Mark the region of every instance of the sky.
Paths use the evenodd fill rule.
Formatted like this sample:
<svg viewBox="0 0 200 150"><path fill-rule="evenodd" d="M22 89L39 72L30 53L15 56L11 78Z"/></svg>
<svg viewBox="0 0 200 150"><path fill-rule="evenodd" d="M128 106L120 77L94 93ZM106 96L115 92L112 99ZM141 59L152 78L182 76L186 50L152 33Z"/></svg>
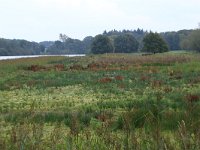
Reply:
<svg viewBox="0 0 200 150"><path fill-rule="evenodd" d="M113 29L120 30L126 29L133 30L139 28L144 30L157 32L176 31L184 29L192 29L197 28L200 21L200 0L0 0L0 38L15 39L24 39L37 42L44 41L59 40L59 33L65 34L69 37L82 40L85 36L94 36L101 33L106 30L108 31Z"/></svg>

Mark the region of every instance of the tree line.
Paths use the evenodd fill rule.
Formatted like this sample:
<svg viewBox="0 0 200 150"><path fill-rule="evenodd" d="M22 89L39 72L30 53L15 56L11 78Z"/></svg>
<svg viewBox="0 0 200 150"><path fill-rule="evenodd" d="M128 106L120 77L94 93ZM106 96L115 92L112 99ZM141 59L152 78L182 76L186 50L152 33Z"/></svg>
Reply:
<svg viewBox="0 0 200 150"><path fill-rule="evenodd" d="M1 56L18 55L36 55L44 53L45 48L44 46L39 44L39 43L27 41L25 40L15 40L17 39L12 40L0 38L0 54Z"/></svg>
<svg viewBox="0 0 200 150"><path fill-rule="evenodd" d="M194 50L200 52L200 29L190 30L181 30L176 32L172 32L154 33L152 31L148 32L143 30L143 29L132 30L127 30L119 31L115 30L109 31L110 32L104 31L102 35L97 35L94 39L94 41L91 46L91 52L96 54L101 53L107 53L111 52L118 53L124 53L141 52L156 53L165 52L169 50Z"/></svg>
<svg viewBox="0 0 200 150"><path fill-rule="evenodd" d="M94 37L90 36L85 37L83 40L73 39L69 37L64 34L59 34L59 40L55 41L44 41L39 43L22 40L15 40L17 39L12 40L0 38L0 55L28 55L49 54L74 54L103 53L107 52L124 53L129 53L141 51L147 51L152 50L155 54L160 48L160 51L166 51L166 49L173 50L195 50L200 51L200 29L190 30L182 30L175 32L170 32L154 33L150 31L145 31L142 29L138 29L136 30L128 30L116 31L118 30L105 31L101 34ZM154 47L149 45L149 39L145 37L151 37L150 40L153 43ZM163 47L159 47L159 46L155 48L156 42L161 44Z"/></svg>
<svg viewBox="0 0 200 150"><path fill-rule="evenodd" d="M103 33L96 36L95 37L89 36L85 38L81 41L82 40L74 39L70 38L64 34L60 34L59 36L60 40L56 41L49 47L47 47L47 54L81 54L94 53L98 54L107 52L124 53L129 53L141 51L145 51L149 52L152 50L153 54L154 53L158 52L158 50L154 49L149 45L150 41L145 40L146 35L152 36L152 40L154 40L154 42L160 43L161 47L157 47L161 53L161 51L163 52L168 50L189 50L191 49L196 50L197 48L192 45L194 34L198 32L198 30L182 30L175 32L170 32L154 33L150 31L149 32L139 28L136 30L128 30L116 31L118 30L104 31Z"/></svg>
<svg viewBox="0 0 200 150"><path fill-rule="evenodd" d="M83 39L82 41L78 39L73 39L69 37L64 34L60 34L59 37L60 40L55 41L53 44L48 47L46 47L46 54L85 54L90 52L90 47L92 43L94 38L92 36L88 36Z"/></svg>

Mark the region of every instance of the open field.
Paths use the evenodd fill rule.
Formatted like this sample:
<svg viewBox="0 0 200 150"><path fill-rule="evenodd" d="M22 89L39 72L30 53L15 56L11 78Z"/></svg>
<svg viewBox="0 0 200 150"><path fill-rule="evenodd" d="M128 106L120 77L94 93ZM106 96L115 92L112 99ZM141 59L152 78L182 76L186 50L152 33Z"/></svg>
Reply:
<svg viewBox="0 0 200 150"><path fill-rule="evenodd" d="M52 57L26 58L14 60L0 60L0 149L11 150L17 149L24 150L61 150L65 149L70 150L119 150L124 149L149 150L153 149L174 150L196 150L200 149L200 55L187 53L168 53L147 56L120 54L109 54L92 56L68 58L64 57Z"/></svg>

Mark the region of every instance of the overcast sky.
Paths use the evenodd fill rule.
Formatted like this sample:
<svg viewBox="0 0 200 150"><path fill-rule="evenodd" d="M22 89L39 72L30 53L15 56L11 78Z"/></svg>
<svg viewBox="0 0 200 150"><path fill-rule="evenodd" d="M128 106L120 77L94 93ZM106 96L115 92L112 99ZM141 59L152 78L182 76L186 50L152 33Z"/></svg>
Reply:
<svg viewBox="0 0 200 150"><path fill-rule="evenodd" d="M91 35L93 36L97 34L101 33L105 30L109 31L113 29L117 30L142 28L146 30L150 30L159 32L166 31L175 31L183 29L193 29L198 27L198 22L200 22L200 0L0 0L0 38L19 39L24 39L32 41L57 40L59 37L59 33L63 33L72 38L82 39L86 36Z"/></svg>

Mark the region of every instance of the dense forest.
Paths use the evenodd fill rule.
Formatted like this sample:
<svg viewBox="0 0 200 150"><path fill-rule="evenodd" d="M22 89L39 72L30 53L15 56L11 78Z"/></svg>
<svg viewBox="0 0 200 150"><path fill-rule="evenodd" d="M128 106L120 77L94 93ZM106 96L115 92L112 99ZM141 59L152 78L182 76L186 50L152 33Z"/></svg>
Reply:
<svg viewBox="0 0 200 150"><path fill-rule="evenodd" d="M189 49L189 48L186 43L185 43L187 39L188 39L191 34L193 30L182 30L175 32L176 31L170 32L165 32L159 33L167 43L168 46L170 50L185 50ZM125 30L121 31L113 30L108 32L104 31L103 35L110 36L111 38L115 38L117 36L126 34L130 34L134 36L140 44L139 46L139 50L141 50L143 47L143 39L149 32L142 29L139 29L135 30Z"/></svg>
<svg viewBox="0 0 200 150"><path fill-rule="evenodd" d="M0 38L0 56L7 55L21 55L56 54L84 54L91 53L92 44L94 41L95 37L89 36L85 37L83 40L75 39L68 37L64 34L59 34L59 40L55 41L44 41L39 43L22 40L15 40L17 39L12 40ZM108 31L104 31L101 35L105 36L109 38L113 47L116 52L136 52L141 51L144 46L143 40L146 35L151 32L140 29L135 30L124 30L120 31L114 30ZM164 40L167 44L169 50L185 50L192 49L191 44L191 37L192 33L195 37L194 30L179 30L181 31L166 32L158 33ZM131 47L135 47L129 50L127 49ZM132 41L132 43L129 42Z"/></svg>
<svg viewBox="0 0 200 150"><path fill-rule="evenodd" d="M0 54L1 56L18 55L34 55L43 54L45 50L45 47L44 46L40 44L35 42L31 42L24 40L15 40L17 39L12 40L0 38Z"/></svg>
<svg viewBox="0 0 200 150"><path fill-rule="evenodd" d="M78 39L74 39L70 38L65 35L60 34L60 40L58 40L52 43L50 46L46 47L46 54L85 54L90 52L90 46L93 40L93 37L89 36L84 38L82 41ZM44 44L48 44L48 43L39 43L42 44L44 46L46 45Z"/></svg>

